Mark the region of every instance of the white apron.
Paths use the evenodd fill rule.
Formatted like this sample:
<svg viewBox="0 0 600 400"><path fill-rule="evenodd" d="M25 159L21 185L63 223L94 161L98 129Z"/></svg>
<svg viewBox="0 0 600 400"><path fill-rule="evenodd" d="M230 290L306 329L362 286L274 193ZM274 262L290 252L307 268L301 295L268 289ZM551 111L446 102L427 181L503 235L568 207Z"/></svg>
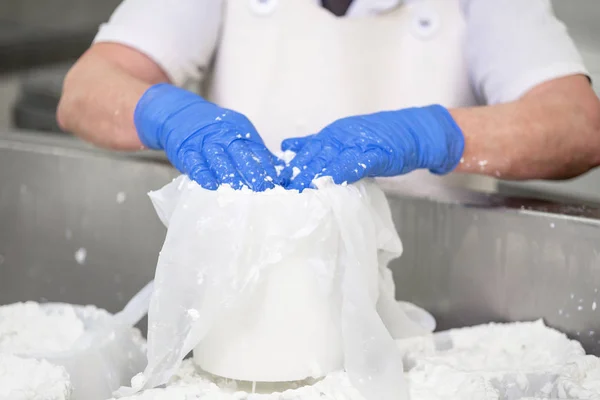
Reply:
<svg viewBox="0 0 600 400"><path fill-rule="evenodd" d="M282 139L315 133L338 118L379 111L434 104L450 107L471 106L477 104L471 88L463 49L465 26L458 0L406 0L399 6L377 16L339 18L310 0L229 0L225 2L224 22L214 67L208 85L207 97L220 105L245 114L253 122L271 150L278 153ZM491 181L480 177L454 175L442 179L448 183L483 189L493 189ZM406 177L394 178L401 181L415 177L422 184L441 182L440 178L425 171L418 171Z"/></svg>

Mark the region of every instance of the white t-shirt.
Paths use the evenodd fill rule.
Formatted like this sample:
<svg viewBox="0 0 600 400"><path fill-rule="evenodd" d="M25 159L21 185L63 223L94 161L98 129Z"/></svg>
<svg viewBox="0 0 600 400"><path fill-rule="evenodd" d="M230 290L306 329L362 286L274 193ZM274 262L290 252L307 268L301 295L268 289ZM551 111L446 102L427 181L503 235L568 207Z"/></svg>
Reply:
<svg viewBox="0 0 600 400"><path fill-rule="evenodd" d="M549 0L460 0L466 23L466 35L465 52L474 93L486 104L497 104L515 100L540 83L557 78L577 74L588 74L581 57L566 29L565 25L556 18ZM114 42L127 45L147 55L162 67L173 83L177 85L201 79L217 47L222 16L222 0L124 0L112 15L109 22L101 26L94 42ZM380 13L398 5L402 0L355 0L348 11L346 18ZM276 0L251 0L260 3Z"/></svg>

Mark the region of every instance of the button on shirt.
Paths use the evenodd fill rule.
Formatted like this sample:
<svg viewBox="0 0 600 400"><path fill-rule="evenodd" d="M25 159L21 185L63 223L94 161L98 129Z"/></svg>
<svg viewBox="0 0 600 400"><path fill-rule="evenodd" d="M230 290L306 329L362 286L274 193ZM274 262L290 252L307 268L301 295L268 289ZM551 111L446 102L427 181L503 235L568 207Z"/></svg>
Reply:
<svg viewBox="0 0 600 400"><path fill-rule="evenodd" d="M459 0L466 25L465 57L467 61L474 93L486 104L495 104L514 101L534 87L549 80L576 74L588 74L581 57L564 24L555 17L549 0ZM145 54L161 66L174 84L179 85L185 82L201 80L218 45L219 29L221 23L223 1L248 1L244 0L178 0L175 5L171 0L124 0L107 23L102 25L94 42L115 42L129 46ZM417 3L424 0L353 0L343 18L356 18L381 13L408 3ZM278 0L253 0L275 7ZM321 0L306 0L321 5Z"/></svg>

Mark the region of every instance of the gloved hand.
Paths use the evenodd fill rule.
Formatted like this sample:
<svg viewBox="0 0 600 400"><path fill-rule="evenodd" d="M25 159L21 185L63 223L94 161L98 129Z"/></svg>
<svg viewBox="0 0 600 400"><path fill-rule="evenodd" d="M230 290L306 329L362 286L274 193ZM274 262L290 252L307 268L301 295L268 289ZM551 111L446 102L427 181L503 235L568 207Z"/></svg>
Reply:
<svg viewBox="0 0 600 400"><path fill-rule="evenodd" d="M282 144L282 150L289 150L298 153L279 176L285 181L286 188L302 190L310 186L313 179L322 176L331 176L336 183L352 183L366 177L388 177L407 173L417 169L425 168L436 174L445 174L454 169L461 159L464 147L464 138L462 132L446 108L437 105L427 107L402 109L340 119L329 125L317 134L302 138L287 139Z"/></svg>
<svg viewBox="0 0 600 400"><path fill-rule="evenodd" d="M228 184L237 189L245 185L256 191L261 191L272 187L278 182L275 165L279 160L267 149L252 123L244 116L236 112L222 108L207 101L195 94L168 84L157 84L147 90L137 104L134 115L134 122L140 139L145 146L152 149L162 149L175 167L205 188L214 190L221 184Z"/></svg>

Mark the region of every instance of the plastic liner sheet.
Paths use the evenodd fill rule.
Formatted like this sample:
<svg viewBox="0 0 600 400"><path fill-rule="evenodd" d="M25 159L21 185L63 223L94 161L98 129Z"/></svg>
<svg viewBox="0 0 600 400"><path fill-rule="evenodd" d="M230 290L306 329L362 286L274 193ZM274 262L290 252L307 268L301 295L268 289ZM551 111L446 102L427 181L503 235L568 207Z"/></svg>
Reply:
<svg viewBox="0 0 600 400"><path fill-rule="evenodd" d="M254 303L253 297L278 267L300 262L313 273L320 293L329 305L336 310L337 320L334 328L339 330L341 341L335 343L342 355L341 362L359 391L369 400L408 399L408 391L403 376L402 357L393 339L429 333L436 327L433 318L424 311L410 304L395 301L392 275L386 264L402 254L402 245L393 223L385 195L375 182L366 180L350 185L336 185L325 177L316 182L319 189L308 189L301 193L277 187L260 193L223 187L211 192L182 176L150 195L160 220L169 228L158 262L149 313L148 364L144 372L133 379L131 388L121 388L117 395L127 395L166 383L177 370L185 356L210 336L220 316Z"/></svg>

